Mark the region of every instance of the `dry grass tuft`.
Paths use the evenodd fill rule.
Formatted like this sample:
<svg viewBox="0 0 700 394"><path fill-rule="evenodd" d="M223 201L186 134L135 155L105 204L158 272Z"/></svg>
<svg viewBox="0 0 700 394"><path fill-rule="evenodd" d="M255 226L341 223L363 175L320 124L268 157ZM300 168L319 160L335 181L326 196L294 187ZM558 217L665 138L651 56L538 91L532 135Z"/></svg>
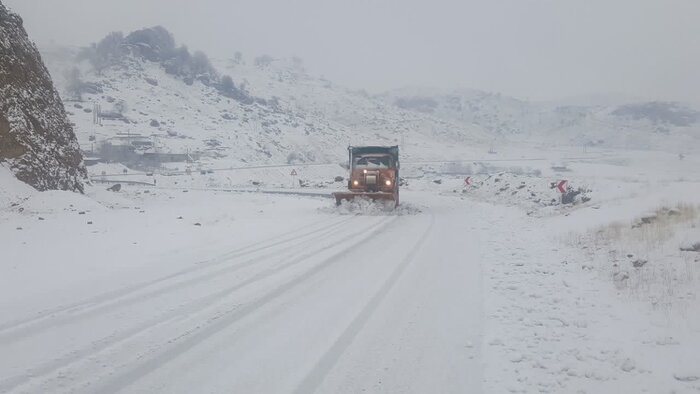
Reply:
<svg viewBox="0 0 700 394"><path fill-rule="evenodd" d="M696 283L700 278L700 253L691 250L683 251L683 245L694 245L694 242L700 242L700 210L696 205L680 203L672 207L661 207L651 213L643 215L630 223L615 222L600 228L586 236L585 240L570 238L574 243L590 251L588 256L594 260L600 273L611 279L618 289L635 298L649 300L654 306L668 309L682 305L690 306L689 302L698 296Z"/></svg>

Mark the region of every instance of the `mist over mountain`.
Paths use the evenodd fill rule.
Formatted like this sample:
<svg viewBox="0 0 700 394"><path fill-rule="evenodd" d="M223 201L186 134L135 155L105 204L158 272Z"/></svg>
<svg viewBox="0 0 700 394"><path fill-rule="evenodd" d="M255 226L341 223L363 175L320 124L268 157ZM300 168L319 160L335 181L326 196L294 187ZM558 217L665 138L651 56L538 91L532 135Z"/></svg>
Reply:
<svg viewBox="0 0 700 394"><path fill-rule="evenodd" d="M435 116L465 125L475 125L486 130L496 138L514 141L553 141L559 144L571 145L621 147L648 149L659 147L672 150L677 148L679 141L695 140L700 137L700 113L686 104L674 102L633 102L613 103L607 100L577 104L549 102L543 103L525 101L495 93L465 89L443 91L435 89L398 89L379 96L384 102L403 109ZM675 137L669 144L668 135Z"/></svg>
<svg viewBox="0 0 700 394"><path fill-rule="evenodd" d="M582 104L529 102L500 94L471 89L403 88L375 95L342 87L327 79L309 74L303 60L297 57L286 59L264 54L250 58L232 49L230 57L212 59L202 51L191 51L164 27L156 26L127 33L113 32L85 48L47 47L44 51L54 75L62 76L58 84L64 96L70 100L70 114L83 149L94 153L124 135L139 136L149 140L140 149L144 151L185 155L191 152L204 160L230 165L249 163L336 162L344 156L343 146L350 144L401 144L408 155L429 156L439 149L455 159L459 148L510 144L626 147L645 149L657 146L674 152L698 138L698 123L695 111L680 103L607 102Z"/></svg>
<svg viewBox="0 0 700 394"><path fill-rule="evenodd" d="M149 154L193 154L204 159L236 164L258 162L276 163L297 162L336 162L345 156L345 146L352 143L396 144L437 146L462 141L486 141L490 138L478 127L467 126L388 105L364 92L350 91L327 80L309 75L300 58L281 59L263 55L249 59L234 51L229 59L210 59L202 52L191 53L185 46L176 44L175 38L164 27L153 27L129 33L114 32L86 48L51 47L43 49L53 74L61 76L59 86L69 103L69 112L84 150L97 154L107 144L114 146L116 139L139 136L148 139L142 150Z"/></svg>

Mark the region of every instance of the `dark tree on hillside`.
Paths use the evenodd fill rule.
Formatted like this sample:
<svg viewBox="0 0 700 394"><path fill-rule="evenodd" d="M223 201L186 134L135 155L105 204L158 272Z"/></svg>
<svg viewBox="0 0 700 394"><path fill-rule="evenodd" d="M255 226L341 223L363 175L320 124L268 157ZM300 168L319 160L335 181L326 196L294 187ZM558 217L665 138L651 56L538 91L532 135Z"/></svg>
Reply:
<svg viewBox="0 0 700 394"><path fill-rule="evenodd" d="M262 68L266 67L270 65L274 59L271 56L267 55L263 55L255 58L254 62L257 67Z"/></svg>
<svg viewBox="0 0 700 394"><path fill-rule="evenodd" d="M66 79L66 89L68 94L74 99L81 101L82 99L83 82L81 79L81 71L76 67L74 67L67 71L66 71L64 75Z"/></svg>
<svg viewBox="0 0 700 394"><path fill-rule="evenodd" d="M252 104L255 100L242 86L240 87L236 86L231 77L225 74L220 80L217 88L222 95L226 97L231 98L245 104Z"/></svg>
<svg viewBox="0 0 700 394"><path fill-rule="evenodd" d="M197 76L202 75L207 75L212 77L216 75L216 73L208 57L201 51L196 51L192 57L192 69L193 73Z"/></svg>
<svg viewBox="0 0 700 394"><path fill-rule="evenodd" d="M122 32L111 32L96 44L93 44L89 47L82 49L78 55L77 60L88 60L97 72L100 75L104 69L118 62L121 57L125 55L127 50L125 46L124 37Z"/></svg>
<svg viewBox="0 0 700 394"><path fill-rule="evenodd" d="M221 87L221 91L226 92L233 92L236 88L234 83L232 79L229 75L226 75L221 78L221 84L220 82Z"/></svg>
<svg viewBox="0 0 700 394"><path fill-rule="evenodd" d="M161 26L143 29L132 32L126 37L125 41L139 54L149 60L154 61L163 61L171 56L176 47L173 35L167 30Z"/></svg>
<svg viewBox="0 0 700 394"><path fill-rule="evenodd" d="M176 75L185 76L192 76L192 57L186 46L181 46L172 52L171 57L163 62L166 72Z"/></svg>
<svg viewBox="0 0 700 394"><path fill-rule="evenodd" d="M100 41L96 46L97 54L102 57L109 58L113 58L118 56L124 53L124 37L122 32L119 31L115 32L111 32Z"/></svg>

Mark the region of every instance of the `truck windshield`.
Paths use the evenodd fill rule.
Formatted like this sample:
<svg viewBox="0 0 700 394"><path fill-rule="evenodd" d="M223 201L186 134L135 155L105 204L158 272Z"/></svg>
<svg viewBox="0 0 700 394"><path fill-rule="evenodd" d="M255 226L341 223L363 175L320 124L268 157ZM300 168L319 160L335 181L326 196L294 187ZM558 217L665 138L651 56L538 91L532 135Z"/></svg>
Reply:
<svg viewBox="0 0 700 394"><path fill-rule="evenodd" d="M391 158L388 156L366 156L362 157L353 157L353 168L367 169L368 168L391 168Z"/></svg>

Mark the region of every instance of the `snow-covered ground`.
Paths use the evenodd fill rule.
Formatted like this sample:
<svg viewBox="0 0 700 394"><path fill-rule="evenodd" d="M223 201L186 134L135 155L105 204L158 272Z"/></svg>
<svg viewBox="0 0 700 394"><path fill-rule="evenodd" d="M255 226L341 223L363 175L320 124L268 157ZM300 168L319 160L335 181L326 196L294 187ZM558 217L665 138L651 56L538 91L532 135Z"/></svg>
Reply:
<svg viewBox="0 0 700 394"><path fill-rule="evenodd" d="M0 392L183 392L346 393L369 392L529 392L653 392L700 392L700 313L697 304L700 275L700 252L691 250L700 239L700 181L698 156L635 151L561 152L520 151L486 162L487 156L464 162L404 161L401 172L406 179L399 211L386 211L364 203L336 208L327 194L345 186L333 178L346 173L339 165L297 166L298 178L291 178L289 166L150 175L107 164L91 169L95 181L84 196L65 192L38 193L16 181L0 166L0 350ZM590 190L588 202L562 206L551 183L561 180ZM120 180L122 188L117 192L104 190ZM559 154L556 167L548 158Z"/></svg>

